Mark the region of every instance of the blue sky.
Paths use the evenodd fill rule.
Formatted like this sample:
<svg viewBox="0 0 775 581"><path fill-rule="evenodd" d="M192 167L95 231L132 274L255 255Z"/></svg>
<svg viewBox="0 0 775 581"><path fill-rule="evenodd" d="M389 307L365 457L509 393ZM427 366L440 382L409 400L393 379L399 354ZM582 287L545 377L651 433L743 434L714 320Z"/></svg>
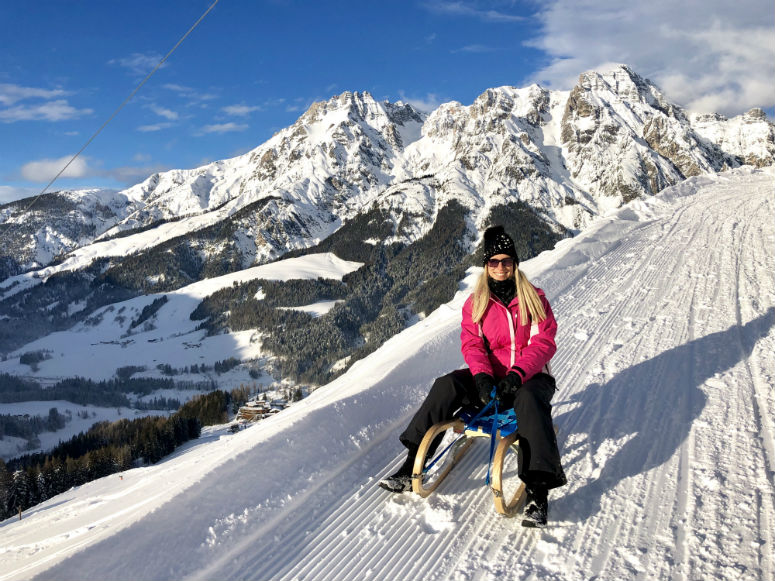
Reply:
<svg viewBox="0 0 775 581"><path fill-rule="evenodd" d="M775 100L775 5L769 0L728 0L624 2L620 0L368 1L220 0L206 18L50 190L85 187L124 188L159 170L193 167L246 152L267 140L274 132L293 123L310 104L345 91L369 91L376 99L403 100L428 110L453 99L467 105L487 88L536 82L553 89L569 89L580 72L621 61L659 84L671 99L688 108L736 115L758 105L771 113ZM0 30L4 45L0 55L0 203L36 194L105 121L214 0L33 0L0 2Z"/></svg>

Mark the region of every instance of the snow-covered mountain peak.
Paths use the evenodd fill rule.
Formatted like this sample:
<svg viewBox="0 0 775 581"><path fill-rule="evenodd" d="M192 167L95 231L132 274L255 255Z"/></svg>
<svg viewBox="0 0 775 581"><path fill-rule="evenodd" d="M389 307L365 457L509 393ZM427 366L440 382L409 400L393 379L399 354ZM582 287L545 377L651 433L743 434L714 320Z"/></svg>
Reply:
<svg viewBox="0 0 775 581"><path fill-rule="evenodd" d="M766 121L766 114L763 109L757 107L751 109L742 115L743 121L749 123L758 123L762 121Z"/></svg>
<svg viewBox="0 0 775 581"><path fill-rule="evenodd" d="M353 92L347 91L328 100L313 103L294 125L294 127L305 127L309 133L318 135L322 132L326 132L344 125L352 126L358 124L369 126L382 133L387 133L387 137L392 141L398 126L423 123L425 117L410 105L402 102L392 103L387 101L377 102L369 92ZM405 146L399 140L391 144L400 147Z"/></svg>
<svg viewBox="0 0 775 581"><path fill-rule="evenodd" d="M714 143L721 149L735 157L738 163L750 165L757 167L764 167L772 165L775 158L775 125L768 120L763 110L759 108L754 108L743 114L729 119L719 114L701 114L697 113L689 115L689 121L694 131L706 141Z"/></svg>
<svg viewBox="0 0 775 581"><path fill-rule="evenodd" d="M580 74L578 84L586 89L595 90L609 90L624 95L634 97L654 87L652 83L632 70L627 64L616 64L602 69L586 71Z"/></svg>
<svg viewBox="0 0 775 581"><path fill-rule="evenodd" d="M511 86L505 86L487 90L476 99L469 109L472 117L476 118L489 116L493 119L499 119L503 120L509 117L524 119L530 123L536 125L540 122L540 114L545 111L549 101L550 92L536 84L523 88L519 88Z"/></svg>
<svg viewBox="0 0 775 581"><path fill-rule="evenodd" d="M581 74L577 86L577 92L586 94L589 98L615 106L622 104L625 108L635 106L638 114L646 113L649 117L653 112L660 112L667 116L676 118L685 122L685 114L681 108L669 100L653 82L639 75L628 66L619 63L601 71L587 71Z"/></svg>
<svg viewBox="0 0 775 581"><path fill-rule="evenodd" d="M576 231L594 217L637 197L649 196L690 176L715 172L746 163L762 167L775 160L775 128L760 109L732 119L709 115L688 117L653 84L623 64L581 73L578 84L570 91L549 91L535 84L525 87L504 86L485 90L469 105L448 101L427 115L402 102L377 101L369 92L348 91L311 105L299 119L247 154L194 168L161 172L111 197L112 218L88 233L102 239L142 231L174 221L179 227L160 230L156 242L240 219L238 251L243 265L259 264L292 249L311 246L375 203L390 209L396 224L404 224L410 241L429 230L441 206L454 199L472 212L471 223L480 224L492 207L519 201L535 207L551 222ZM59 236L49 228L32 232L4 272L16 273L45 264L54 254L36 250ZM66 236L55 255L89 242L81 237ZM17 209L0 214L0 221L25 221ZM122 244L123 250L147 248L148 238L141 237L136 245Z"/></svg>

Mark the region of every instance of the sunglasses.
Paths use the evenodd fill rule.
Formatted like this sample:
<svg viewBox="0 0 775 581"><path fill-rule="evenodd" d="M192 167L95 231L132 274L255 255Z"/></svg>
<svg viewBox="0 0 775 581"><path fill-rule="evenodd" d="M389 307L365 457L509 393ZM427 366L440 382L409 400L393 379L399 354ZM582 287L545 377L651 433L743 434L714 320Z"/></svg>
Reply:
<svg viewBox="0 0 775 581"><path fill-rule="evenodd" d="M510 268L514 266L514 258L509 257L502 259L494 259L492 258L487 261L487 265L491 268L497 268L500 263L506 268Z"/></svg>

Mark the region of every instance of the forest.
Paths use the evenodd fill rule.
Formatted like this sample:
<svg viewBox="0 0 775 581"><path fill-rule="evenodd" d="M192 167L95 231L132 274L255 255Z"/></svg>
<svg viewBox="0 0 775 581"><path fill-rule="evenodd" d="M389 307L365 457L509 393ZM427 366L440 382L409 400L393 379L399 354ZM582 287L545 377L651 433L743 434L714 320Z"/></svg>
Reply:
<svg viewBox="0 0 775 581"><path fill-rule="evenodd" d="M121 472L140 465L158 462L185 442L199 437L203 426L228 422L230 406L237 400L244 402L250 391L242 387L228 392L218 390L196 397L168 416L150 416L134 419L122 419L115 422L100 422L46 453L30 454L16 458L6 463L0 460L0 519L5 519L68 489L101 477Z"/></svg>
<svg viewBox="0 0 775 581"><path fill-rule="evenodd" d="M30 401L49 401L64 400L83 405L89 404L104 407L136 407L126 394L132 394L136 396L148 395L158 390L167 389L197 389L203 391L211 391L218 388L216 382L177 382L170 378L130 378L132 369L119 368L117 379L98 381L80 377L66 378L49 387L43 387L35 381L21 378L8 374L0 374L0 403L8 403Z"/></svg>

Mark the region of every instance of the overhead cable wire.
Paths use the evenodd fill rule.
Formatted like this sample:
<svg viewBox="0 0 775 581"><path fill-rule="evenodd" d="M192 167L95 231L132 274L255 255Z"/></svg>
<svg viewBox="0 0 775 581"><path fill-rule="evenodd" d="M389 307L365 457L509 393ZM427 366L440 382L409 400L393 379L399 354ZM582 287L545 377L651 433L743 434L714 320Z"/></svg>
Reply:
<svg viewBox="0 0 775 581"><path fill-rule="evenodd" d="M157 64L151 72L142 80L122 103L117 108L112 114L94 133L79 150L50 181L41 192L37 194L21 214L27 213L39 199L66 170L127 104L138 92L151 77L168 59L173 53L213 9L220 0L215 0L189 29ZM3 232L0 239L5 238L14 228L10 227Z"/></svg>

